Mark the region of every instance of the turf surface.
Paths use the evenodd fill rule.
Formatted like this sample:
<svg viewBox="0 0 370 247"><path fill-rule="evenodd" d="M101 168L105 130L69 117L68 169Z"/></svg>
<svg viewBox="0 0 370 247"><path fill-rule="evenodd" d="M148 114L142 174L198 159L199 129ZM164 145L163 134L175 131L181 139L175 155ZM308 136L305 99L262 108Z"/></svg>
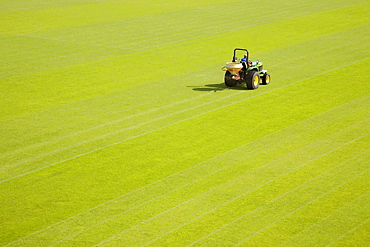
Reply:
<svg viewBox="0 0 370 247"><path fill-rule="evenodd" d="M4 0L0 9L0 136L2 144L0 150L0 245L7 246L317 246L366 246L370 239L370 197L369 110L370 88L367 73L370 63L370 2L365 0L306 0L295 3L284 0L268 0L259 2L223 0L183 1L114 0L16 1ZM249 48L251 59L263 61L272 77L271 84L252 91L241 87L225 88L221 68L229 60L235 47Z"/></svg>

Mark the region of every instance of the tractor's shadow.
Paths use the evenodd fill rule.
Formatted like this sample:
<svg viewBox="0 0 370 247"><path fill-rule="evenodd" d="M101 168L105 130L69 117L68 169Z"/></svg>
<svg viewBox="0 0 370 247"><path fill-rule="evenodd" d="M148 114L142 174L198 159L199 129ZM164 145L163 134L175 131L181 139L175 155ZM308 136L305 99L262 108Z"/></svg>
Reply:
<svg viewBox="0 0 370 247"><path fill-rule="evenodd" d="M221 84L207 84L203 86L187 86L193 89L191 90L198 91L202 91L207 92L214 91L214 92L226 90L244 90L246 89L239 85L235 87L228 87L223 83L219 83Z"/></svg>

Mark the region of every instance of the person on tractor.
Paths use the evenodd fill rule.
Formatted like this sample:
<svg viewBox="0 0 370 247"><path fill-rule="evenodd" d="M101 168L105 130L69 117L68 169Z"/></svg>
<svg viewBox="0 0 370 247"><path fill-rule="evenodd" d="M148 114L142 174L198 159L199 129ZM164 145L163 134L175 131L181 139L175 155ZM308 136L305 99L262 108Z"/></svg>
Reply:
<svg viewBox="0 0 370 247"><path fill-rule="evenodd" d="M249 62L247 60L247 56L245 53L244 57L239 61L242 62L247 62L245 63Z"/></svg>
<svg viewBox="0 0 370 247"><path fill-rule="evenodd" d="M242 72L244 73L241 73L241 77L244 79L246 77L247 71L248 66L249 68L250 62L248 61L248 57L246 53L243 58L239 61L242 63L243 67L243 71Z"/></svg>
<svg viewBox="0 0 370 247"><path fill-rule="evenodd" d="M248 58L247 54L243 55L245 56L239 61L242 63L244 62L248 68L251 64L251 62L247 60Z"/></svg>

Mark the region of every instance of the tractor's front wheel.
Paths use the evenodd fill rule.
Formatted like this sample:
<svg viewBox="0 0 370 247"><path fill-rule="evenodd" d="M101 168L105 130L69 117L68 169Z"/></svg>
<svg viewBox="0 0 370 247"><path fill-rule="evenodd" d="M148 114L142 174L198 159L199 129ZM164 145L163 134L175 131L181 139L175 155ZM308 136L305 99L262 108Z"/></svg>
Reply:
<svg viewBox="0 0 370 247"><path fill-rule="evenodd" d="M237 81L231 77L233 77L233 75L228 71L226 71L224 81L226 86L229 87L235 87L237 85Z"/></svg>
<svg viewBox="0 0 370 247"><path fill-rule="evenodd" d="M249 71L246 77L246 84L247 88L253 90L258 88L260 83L260 76L258 72L253 70L251 71Z"/></svg>
<svg viewBox="0 0 370 247"><path fill-rule="evenodd" d="M270 82L270 75L266 73L265 73L262 78L262 84L264 85L268 85Z"/></svg>

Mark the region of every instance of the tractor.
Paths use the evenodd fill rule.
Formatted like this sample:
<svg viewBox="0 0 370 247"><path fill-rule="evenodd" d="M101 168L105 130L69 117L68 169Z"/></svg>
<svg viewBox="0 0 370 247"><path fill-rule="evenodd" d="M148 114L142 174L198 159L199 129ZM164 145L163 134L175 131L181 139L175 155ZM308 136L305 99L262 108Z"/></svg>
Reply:
<svg viewBox="0 0 370 247"><path fill-rule="evenodd" d="M234 51L234 55L232 61L227 63L222 69L225 73L224 82L227 87L234 87L240 84L244 85L245 83L247 89L253 90L258 88L260 84L267 85L270 83L270 76L267 72L267 70L263 70L263 63L258 61L252 63L249 59L249 53L247 49L236 48ZM236 56L237 51L241 51L245 52L244 57L238 61L238 59Z"/></svg>

